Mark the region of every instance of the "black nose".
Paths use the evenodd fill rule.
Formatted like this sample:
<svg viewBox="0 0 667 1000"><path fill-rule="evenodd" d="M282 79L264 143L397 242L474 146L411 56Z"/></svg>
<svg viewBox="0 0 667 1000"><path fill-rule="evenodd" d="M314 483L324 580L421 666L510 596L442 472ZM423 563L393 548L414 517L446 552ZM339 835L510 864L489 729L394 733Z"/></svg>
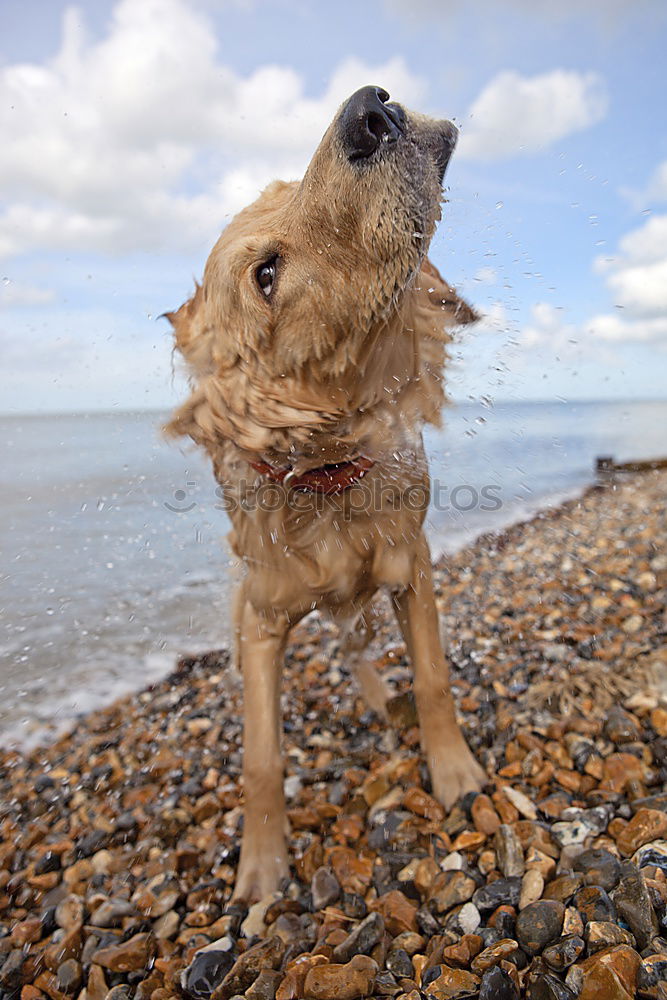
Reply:
<svg viewBox="0 0 667 1000"><path fill-rule="evenodd" d="M403 130L405 122L404 111L396 104L387 104L390 95L382 88L367 85L354 93L343 110L340 122L341 136L344 150L349 159L353 160L370 157L382 143L395 143Z"/></svg>

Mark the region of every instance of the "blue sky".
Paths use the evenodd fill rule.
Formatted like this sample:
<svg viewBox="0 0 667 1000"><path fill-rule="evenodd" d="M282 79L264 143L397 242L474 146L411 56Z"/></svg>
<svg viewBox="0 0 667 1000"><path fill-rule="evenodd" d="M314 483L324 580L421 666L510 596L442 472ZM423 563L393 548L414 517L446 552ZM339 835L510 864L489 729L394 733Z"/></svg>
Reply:
<svg viewBox="0 0 667 1000"><path fill-rule="evenodd" d="M71 7L56 0L5 0L0 9L0 335L3 412L169 407L184 395L183 377L172 365L169 326L155 317L187 298L221 227L274 176L299 177L338 103L361 84L377 83L406 105L456 120L462 136L447 176L449 203L430 255L485 317L476 329L461 334L449 380L457 399L665 398L667 383L667 132L665 119L667 7L657 0L564 0L558 5L522 0L384 0L328 5L300 0L258 4L250 0L103 0Z"/></svg>

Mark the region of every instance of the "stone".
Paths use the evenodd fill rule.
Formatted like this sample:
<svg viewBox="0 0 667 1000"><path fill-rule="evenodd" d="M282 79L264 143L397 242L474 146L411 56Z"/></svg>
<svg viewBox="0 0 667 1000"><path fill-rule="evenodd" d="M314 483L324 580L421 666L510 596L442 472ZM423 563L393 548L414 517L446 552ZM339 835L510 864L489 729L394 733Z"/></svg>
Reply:
<svg viewBox="0 0 667 1000"><path fill-rule="evenodd" d="M585 886L577 891L573 900L573 904L582 915L586 921L616 921L616 909L612 900L605 890L597 886Z"/></svg>
<svg viewBox="0 0 667 1000"><path fill-rule="evenodd" d="M388 954L386 960L386 968L398 978L412 978L414 971L411 959L407 952L401 948L394 948Z"/></svg>
<svg viewBox="0 0 667 1000"><path fill-rule="evenodd" d="M112 972L127 972L143 970L148 964L155 953L155 937L150 931L134 935L120 944L98 949L93 955L93 961Z"/></svg>
<svg viewBox="0 0 667 1000"><path fill-rule="evenodd" d="M475 993L480 985L479 977L463 969L451 969L445 966L436 966L428 972L437 974L432 978L428 978L426 982L422 982L422 992L431 1000L454 1000L454 998L464 997Z"/></svg>
<svg viewBox="0 0 667 1000"><path fill-rule="evenodd" d="M391 890L381 896L369 906L372 910L378 913L383 917L386 930L394 937L401 933L408 931L417 932L416 914L417 908L400 890Z"/></svg>
<svg viewBox="0 0 667 1000"><path fill-rule="evenodd" d="M647 887L641 874L632 865L626 865L620 883L611 895L619 915L629 927L635 938L640 951L647 947L651 939L657 932L657 921L651 903Z"/></svg>
<svg viewBox="0 0 667 1000"><path fill-rule="evenodd" d="M430 962L434 964L443 964L459 968L469 968L473 959L483 950L483 941L479 935L471 934L466 934L456 943L443 946L436 962L433 957L440 951L440 947L431 955Z"/></svg>
<svg viewBox="0 0 667 1000"><path fill-rule="evenodd" d="M578 935L572 934L561 938L544 949L542 953L542 958L551 969L560 973L578 961L585 949L585 941Z"/></svg>
<svg viewBox="0 0 667 1000"><path fill-rule="evenodd" d="M631 855L641 847L652 841L664 838L667 834L667 813L653 809L640 808L617 837L616 842L620 852L627 857Z"/></svg>
<svg viewBox="0 0 667 1000"><path fill-rule="evenodd" d="M253 983L246 991L244 995L249 1000L275 1000L276 992L279 985L284 978L282 972L266 969L261 971Z"/></svg>
<svg viewBox="0 0 667 1000"><path fill-rule="evenodd" d="M521 880L518 876L511 878L501 878L477 889L472 898L474 904L482 913L494 910L500 905L506 904L517 906L519 901L521 889Z"/></svg>
<svg viewBox="0 0 667 1000"><path fill-rule="evenodd" d="M311 890L313 906L313 910L320 910L334 903L339 898L341 891L341 887L337 879L329 867L321 867L316 870L311 881Z"/></svg>
<svg viewBox="0 0 667 1000"><path fill-rule="evenodd" d="M236 994L244 993L254 982L263 969L272 969L277 970L281 965L286 949L285 943L278 937L270 937L249 948L239 956L223 979L222 983L215 988L211 994L212 1000L228 1000Z"/></svg>
<svg viewBox="0 0 667 1000"><path fill-rule="evenodd" d="M634 947L635 941L629 932L620 927L615 923L607 921L589 921L586 925L584 933L588 949L588 954L591 955L603 949L621 944L628 944Z"/></svg>
<svg viewBox="0 0 667 1000"><path fill-rule="evenodd" d="M109 899L94 910L90 917L89 921L90 925L105 928L121 927L123 918L136 915L137 911L133 904L123 899Z"/></svg>
<svg viewBox="0 0 667 1000"><path fill-rule="evenodd" d="M538 869L529 869L523 876L521 884L521 888L518 906L520 910L524 910L527 906L541 898L544 890L544 879L541 873Z"/></svg>
<svg viewBox="0 0 667 1000"><path fill-rule="evenodd" d="M640 738L640 733L637 724L632 716L619 706L613 705L608 712L604 724L603 730L606 737L612 742L618 745L635 741Z"/></svg>
<svg viewBox="0 0 667 1000"><path fill-rule="evenodd" d="M565 903L569 901L582 886L584 881L583 877L580 873L572 874L568 873L560 876L549 883L544 893L544 898L555 899Z"/></svg>
<svg viewBox="0 0 667 1000"><path fill-rule="evenodd" d="M661 839L647 844L637 850L631 860L637 867L642 868L652 865L667 873L667 840Z"/></svg>
<svg viewBox="0 0 667 1000"><path fill-rule="evenodd" d="M442 873L436 877L431 887L430 903L438 913L446 913L455 906L466 902L471 899L477 888L475 880L461 870L449 870Z"/></svg>
<svg viewBox="0 0 667 1000"><path fill-rule="evenodd" d="M474 934L481 922L481 917L478 909L471 901L463 905L456 915L458 924L461 930L464 935Z"/></svg>
<svg viewBox="0 0 667 1000"><path fill-rule="evenodd" d="M504 938L499 941L489 946L479 953L470 965L473 972L480 974L497 965L502 961L507 959L518 950L517 942L508 938Z"/></svg>
<svg viewBox="0 0 667 1000"><path fill-rule="evenodd" d="M183 993L192 1000L208 1000L212 993L222 982L234 963L234 959L231 951L203 950L196 954L188 967L182 972L180 982Z"/></svg>
<svg viewBox="0 0 667 1000"><path fill-rule="evenodd" d="M58 967L57 974L57 980L58 988L64 993L69 995L78 993L81 987L83 980L83 970L81 964L74 959L68 959Z"/></svg>
<svg viewBox="0 0 667 1000"><path fill-rule="evenodd" d="M503 794L522 816L529 820L537 820L537 811L534 803L521 791L510 786L502 786L502 790Z"/></svg>
<svg viewBox="0 0 667 1000"><path fill-rule="evenodd" d="M548 973L536 975L531 981L529 996L531 1000L575 1000L577 994L554 975Z"/></svg>
<svg viewBox="0 0 667 1000"><path fill-rule="evenodd" d="M583 976L583 984L578 1000L626 1000L635 996L637 978L641 961L640 956L630 947L622 945L598 953L587 959L580 966Z"/></svg>
<svg viewBox="0 0 667 1000"><path fill-rule="evenodd" d="M504 970L497 966L484 973L481 982L479 994L479 1000L519 1000L519 994L509 974Z"/></svg>
<svg viewBox="0 0 667 1000"><path fill-rule="evenodd" d="M521 946L528 954L536 955L560 936L562 927L565 907L562 903L552 900L541 900L531 904L518 914L516 925L516 935Z"/></svg>
<svg viewBox="0 0 667 1000"><path fill-rule="evenodd" d="M581 852L574 860L573 866L574 870L582 873L585 885L596 885L608 892L615 888L621 877L621 863L610 851L600 848L593 848Z"/></svg>
<svg viewBox="0 0 667 1000"><path fill-rule="evenodd" d="M507 824L501 824L495 835L494 844L498 867L506 878L523 876L525 869L523 850L521 843L513 827Z"/></svg>
<svg viewBox="0 0 667 1000"><path fill-rule="evenodd" d="M304 987L305 995L313 1000L355 1000L372 994L378 967L377 963L365 955L356 955L346 964L333 964L316 966L310 969L306 977Z"/></svg>
<svg viewBox="0 0 667 1000"><path fill-rule="evenodd" d="M300 1000L304 996L305 982L308 972L316 966L328 964L327 956L323 955L310 955L306 954L299 957L287 965L286 974L276 989L276 1000Z"/></svg>
<svg viewBox="0 0 667 1000"><path fill-rule="evenodd" d="M334 950L333 955L334 962L341 964L348 962L353 956L361 954L368 954L372 949L383 937L385 930L385 922L381 913L373 912L358 924Z"/></svg>
<svg viewBox="0 0 667 1000"><path fill-rule="evenodd" d="M55 918L57 925L66 930L71 930L82 925L84 918L84 904L80 897L73 895L69 895L56 905Z"/></svg>
<svg viewBox="0 0 667 1000"><path fill-rule="evenodd" d="M489 796L482 794L478 794L474 800L471 809L471 817L476 830L488 836L493 836L496 832L501 824L501 820L497 813Z"/></svg>

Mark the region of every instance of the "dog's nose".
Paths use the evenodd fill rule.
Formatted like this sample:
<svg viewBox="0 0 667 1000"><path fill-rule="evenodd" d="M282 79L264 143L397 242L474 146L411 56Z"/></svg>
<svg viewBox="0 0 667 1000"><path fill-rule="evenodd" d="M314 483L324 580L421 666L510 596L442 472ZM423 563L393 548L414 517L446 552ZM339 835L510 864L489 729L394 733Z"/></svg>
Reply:
<svg viewBox="0 0 667 1000"><path fill-rule="evenodd" d="M342 141L344 150L349 159L353 160L370 157L382 143L395 143L404 129L405 114L397 104L387 104L390 95L382 88L373 86L366 86L354 93L347 103L342 113L340 124Z"/></svg>

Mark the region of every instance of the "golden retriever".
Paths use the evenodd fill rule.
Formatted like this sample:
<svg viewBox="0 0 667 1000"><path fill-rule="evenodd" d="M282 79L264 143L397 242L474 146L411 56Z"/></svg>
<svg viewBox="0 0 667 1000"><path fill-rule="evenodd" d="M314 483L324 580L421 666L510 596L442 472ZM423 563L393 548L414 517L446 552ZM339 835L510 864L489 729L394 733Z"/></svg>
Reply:
<svg viewBox="0 0 667 1000"><path fill-rule="evenodd" d="M275 182L230 222L210 254L201 286L177 312L168 315L191 375L192 393L167 426L171 434L189 436L209 453L217 481L224 487L232 522L231 545L246 567L236 605L237 651L244 681L244 831L235 896L251 901L272 892L289 870L281 751L280 684L282 662L289 629L313 608L326 609L353 634L364 635L364 612L379 587L388 588L412 664L422 744L436 797L448 808L463 794L479 787L484 777L457 725L434 599L429 548L422 529L430 482L420 429L425 421L437 423L444 398L442 372L449 329L476 317L425 257L440 213L442 179L458 133L453 125L404 110L378 86L358 90L337 112L300 183Z"/></svg>

